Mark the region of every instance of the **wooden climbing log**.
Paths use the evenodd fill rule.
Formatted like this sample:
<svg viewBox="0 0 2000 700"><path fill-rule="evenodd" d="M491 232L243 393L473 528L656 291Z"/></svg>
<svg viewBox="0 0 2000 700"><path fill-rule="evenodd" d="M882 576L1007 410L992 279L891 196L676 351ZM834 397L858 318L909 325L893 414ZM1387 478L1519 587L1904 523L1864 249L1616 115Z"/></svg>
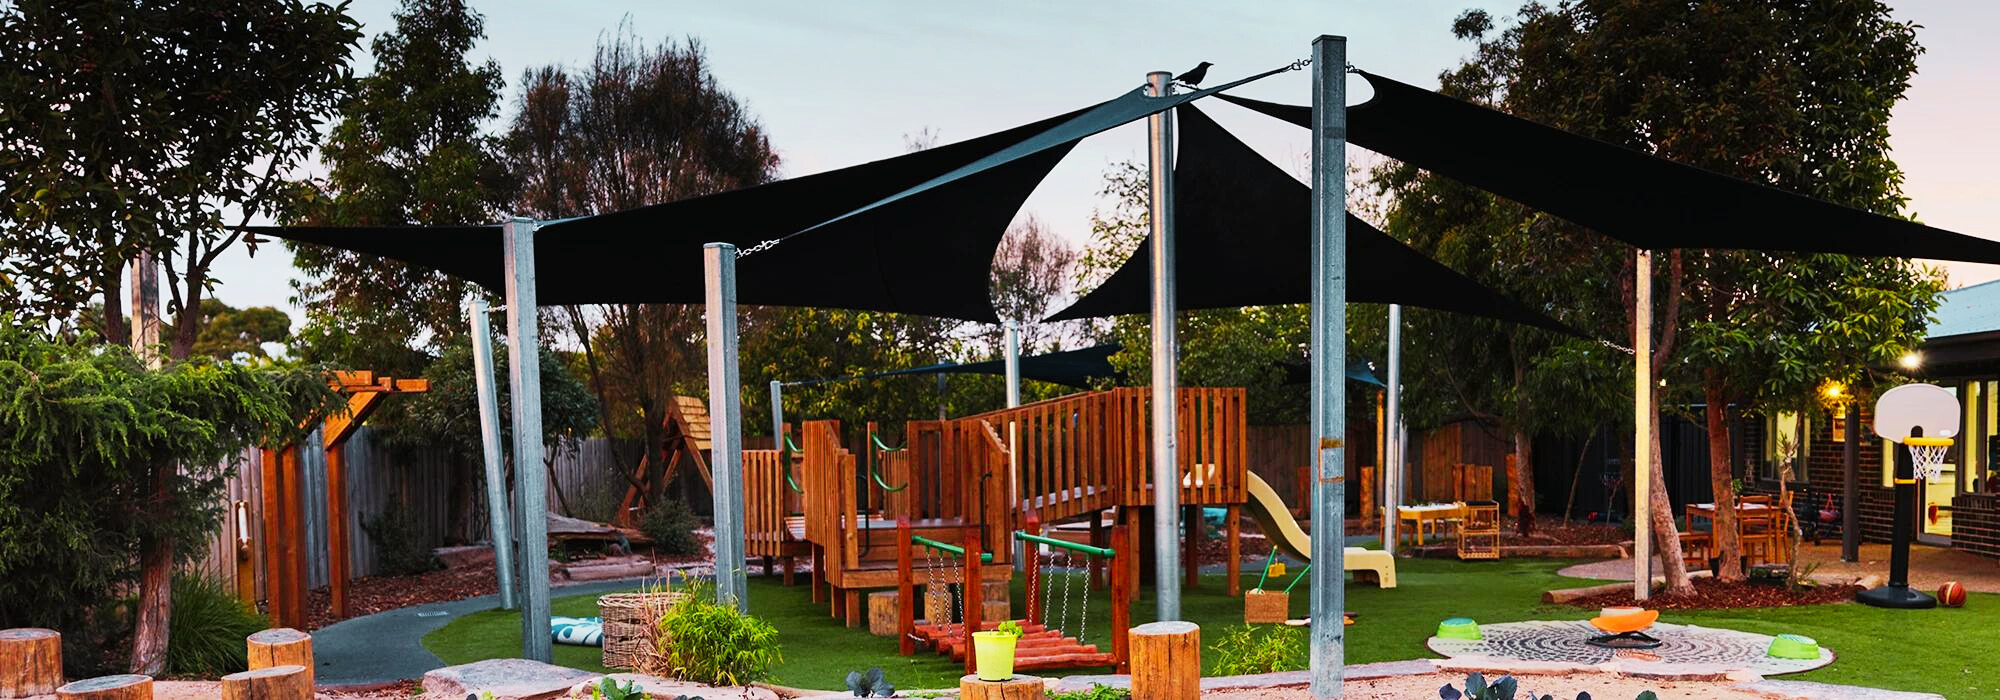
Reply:
<svg viewBox="0 0 2000 700"><path fill-rule="evenodd" d="M152 700L153 680L150 676L132 674L100 677L76 681L56 688L54 692L57 698L68 700Z"/></svg>
<svg viewBox="0 0 2000 700"><path fill-rule="evenodd" d="M979 679L977 674L967 674L961 678L960 689L960 699L965 700L1042 700L1046 697L1044 681L1037 677L1016 674L1007 681L987 681Z"/></svg>
<svg viewBox="0 0 2000 700"><path fill-rule="evenodd" d="M249 670L289 665L296 665L304 667L307 687L312 687L314 683L314 661L311 635L292 628L273 628L251 634L246 638Z"/></svg>
<svg viewBox="0 0 2000 700"><path fill-rule="evenodd" d="M868 627L871 634L882 637L890 637L897 634L900 625L899 616L900 605L898 590L871 591L867 597Z"/></svg>
<svg viewBox="0 0 2000 700"><path fill-rule="evenodd" d="M0 698L21 698L52 693L62 684L61 635L53 630L38 628L0 629Z"/></svg>
<svg viewBox="0 0 2000 700"><path fill-rule="evenodd" d="M1146 698L1150 700L1197 700L1200 694L1200 677L1201 667L1199 626L1183 621L1163 621L1141 625L1131 629L1129 639L1132 690L1134 698Z"/></svg>
<svg viewBox="0 0 2000 700"><path fill-rule="evenodd" d="M227 675L222 678L222 700L312 700L313 688L306 668L298 665L281 665L246 671Z"/></svg>

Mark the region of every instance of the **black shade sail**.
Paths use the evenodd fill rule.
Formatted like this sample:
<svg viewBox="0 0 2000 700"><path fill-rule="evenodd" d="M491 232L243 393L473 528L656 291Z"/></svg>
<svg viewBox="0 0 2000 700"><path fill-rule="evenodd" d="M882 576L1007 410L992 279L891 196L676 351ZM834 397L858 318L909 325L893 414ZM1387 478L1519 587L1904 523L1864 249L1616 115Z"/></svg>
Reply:
<svg viewBox="0 0 2000 700"><path fill-rule="evenodd" d="M1123 375L1108 362L1108 358L1122 349L1121 344L1111 343L1073 350L1020 357L1020 369L1022 378L1082 388L1090 388L1092 379L1120 379ZM970 363L944 363L850 376L806 380L784 383L795 386L806 386L833 382L908 375L973 374L1005 375L1004 359Z"/></svg>
<svg viewBox="0 0 2000 700"><path fill-rule="evenodd" d="M1176 302L1181 309L1233 308L1245 306L1305 303L1310 302L1311 188L1277 168L1192 105L1177 108L1179 143L1175 171ZM1348 269L1347 294L1349 302L1402 304L1489 317L1574 334L1569 328L1442 265L1350 214L1347 218ZM1050 319L1063 320L1147 312L1150 298L1149 243L1145 243L1101 285Z"/></svg>
<svg viewBox="0 0 2000 700"><path fill-rule="evenodd" d="M1646 249L1707 248L1926 258L2000 264L2000 243L1831 203L1683 164L1548 126L1362 71L1376 93L1370 101L1348 108L1349 142L1509 199ZM1310 129L1311 109L1223 95L1223 99Z"/></svg>
<svg viewBox="0 0 2000 700"><path fill-rule="evenodd" d="M861 165L708 196L544 224L536 234L537 299L543 305L594 303L700 303L703 299L701 247L708 242L730 242L747 251L761 243L778 241L767 249L743 256L738 265L738 301L745 304L877 310L997 323L988 293L994 252L1021 204L1054 166L1083 138L1198 98L1279 72L1271 71L1210 89L1162 98L1146 97L1139 89L1097 105L975 139ZM388 257L440 270L498 291L503 286L502 249L499 226L334 228L260 227L254 233Z"/></svg>

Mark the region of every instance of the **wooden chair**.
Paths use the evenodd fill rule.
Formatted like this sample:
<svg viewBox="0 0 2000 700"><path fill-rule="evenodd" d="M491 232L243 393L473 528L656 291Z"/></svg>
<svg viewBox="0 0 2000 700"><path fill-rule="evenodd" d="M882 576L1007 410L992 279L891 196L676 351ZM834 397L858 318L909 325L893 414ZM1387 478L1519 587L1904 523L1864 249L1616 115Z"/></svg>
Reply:
<svg viewBox="0 0 2000 700"><path fill-rule="evenodd" d="M1500 526L1499 521L1500 504L1492 501L1467 503L1464 508L1464 519L1458 531L1458 558L1463 559L1499 559Z"/></svg>
<svg viewBox="0 0 2000 700"><path fill-rule="evenodd" d="M1739 510L1738 514L1740 550L1747 563L1752 566L1771 561L1774 554L1778 549L1778 532L1776 526L1777 515L1771 508L1752 511Z"/></svg>
<svg viewBox="0 0 2000 700"><path fill-rule="evenodd" d="M1690 570L1709 569L1712 565L1714 540L1710 532L1685 531L1680 534L1684 565Z"/></svg>

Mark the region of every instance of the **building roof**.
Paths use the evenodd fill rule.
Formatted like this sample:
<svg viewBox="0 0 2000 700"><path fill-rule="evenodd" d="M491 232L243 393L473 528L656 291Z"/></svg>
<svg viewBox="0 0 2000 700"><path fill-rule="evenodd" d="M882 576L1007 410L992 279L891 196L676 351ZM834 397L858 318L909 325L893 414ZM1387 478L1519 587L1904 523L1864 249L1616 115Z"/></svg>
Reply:
<svg viewBox="0 0 2000 700"><path fill-rule="evenodd" d="M1936 321L1927 328L1926 341L1949 337L1996 331L2000 331L2000 279L1947 291L1942 294L1936 314Z"/></svg>

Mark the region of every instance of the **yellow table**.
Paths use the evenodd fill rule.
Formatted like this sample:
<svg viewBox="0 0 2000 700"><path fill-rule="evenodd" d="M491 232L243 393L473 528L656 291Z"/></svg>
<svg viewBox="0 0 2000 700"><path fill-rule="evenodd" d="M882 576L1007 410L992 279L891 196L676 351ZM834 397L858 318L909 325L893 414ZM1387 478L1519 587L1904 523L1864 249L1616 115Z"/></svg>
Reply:
<svg viewBox="0 0 2000 700"><path fill-rule="evenodd" d="M1400 545L1405 532L1413 539L1413 546L1421 546L1425 540L1425 524L1429 524L1430 534L1441 535L1449 525L1462 519L1465 511L1465 504L1460 502L1397 507L1399 523L1411 523L1410 527L1399 529L1398 537Z"/></svg>

